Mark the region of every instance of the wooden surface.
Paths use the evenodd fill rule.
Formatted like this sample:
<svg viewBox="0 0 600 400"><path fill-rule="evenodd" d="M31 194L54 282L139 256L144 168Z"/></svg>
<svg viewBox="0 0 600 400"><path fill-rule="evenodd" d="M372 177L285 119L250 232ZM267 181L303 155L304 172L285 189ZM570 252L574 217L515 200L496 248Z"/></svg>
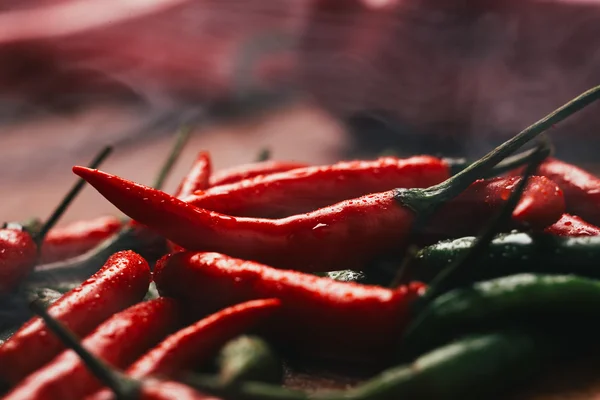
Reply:
<svg viewBox="0 0 600 400"><path fill-rule="evenodd" d="M69 168L75 164L86 164L103 144L119 139L123 132L135 128L137 119L130 113L112 108L100 108L76 117L51 118L2 128L0 152L0 189L1 195L0 220L22 220L32 216L46 216L75 180ZM284 110L271 117L232 126L223 126L196 132L178 163L165 190L174 190L179 178L186 172L199 150L210 150L216 169L251 161L262 147L269 145L275 158L299 160L318 164L335 161L346 144L346 136L335 121L317 110L303 106ZM546 374L518 393L504 398L519 400L587 400L600 397L600 356L557 368L550 374ZM172 135L164 135L150 140L141 140L134 145L118 149L102 168L141 183L150 183L170 146ZM287 374L286 381L288 386L313 390L317 388L343 388L354 384L361 379L339 376L334 373L301 371ZM65 216L62 223L98 215L116 213L115 209L92 189L87 188Z"/></svg>

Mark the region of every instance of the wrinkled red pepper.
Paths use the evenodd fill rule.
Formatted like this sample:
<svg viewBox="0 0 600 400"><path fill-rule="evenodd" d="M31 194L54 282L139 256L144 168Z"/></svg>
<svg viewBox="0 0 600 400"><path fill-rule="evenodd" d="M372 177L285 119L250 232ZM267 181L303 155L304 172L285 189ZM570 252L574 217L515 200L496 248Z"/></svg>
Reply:
<svg viewBox="0 0 600 400"><path fill-rule="evenodd" d="M361 361L383 359L390 355L389 349L398 339L408 319L410 303L420 294L424 287L417 283L395 289L341 282L295 271L282 270L216 253L201 253L183 252L166 256L158 262L155 268L155 282L161 294L174 297L191 306L197 315L204 315L245 301L275 297L281 301L281 310L262 326L270 339L280 344L283 348L302 356L309 355L321 358L348 359Z"/></svg>
<svg viewBox="0 0 600 400"><path fill-rule="evenodd" d="M130 251L123 251L112 256L99 271L78 287L65 294L48 309L49 313L64 324L76 334L83 336L90 332L100 323L115 313L141 300L147 292L150 281L150 269L145 259ZM9 339L0 348L0 380L13 385L49 361L65 348L60 341L52 335L40 318L33 318L25 324Z"/></svg>
<svg viewBox="0 0 600 400"><path fill-rule="evenodd" d="M124 368L171 332L176 329L179 323L177 302L171 299L160 298L146 302L137 304L116 314L100 325L82 341L82 345L97 357L117 368ZM100 388L101 384L91 373L73 350L66 350L50 362L30 375L9 392L3 399L10 400L46 400L51 399L78 400Z"/></svg>

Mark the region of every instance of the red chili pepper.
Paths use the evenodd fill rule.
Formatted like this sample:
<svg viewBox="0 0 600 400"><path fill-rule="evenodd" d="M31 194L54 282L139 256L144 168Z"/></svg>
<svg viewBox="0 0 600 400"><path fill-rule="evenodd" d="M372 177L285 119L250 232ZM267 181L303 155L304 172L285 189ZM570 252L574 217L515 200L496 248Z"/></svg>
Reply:
<svg viewBox="0 0 600 400"><path fill-rule="evenodd" d="M559 221L544 230L545 233L561 236L595 236L600 235L600 228L585 221L579 217L568 214L564 214Z"/></svg>
<svg viewBox="0 0 600 400"><path fill-rule="evenodd" d="M223 309L171 335L131 365L125 372L128 377L136 379L152 376L171 378L182 372L207 363L219 350L226 342L243 333L262 322L281 307L281 302L276 299L267 299L250 301ZM88 400L97 400L107 398L110 391L106 389L88 398Z"/></svg>
<svg viewBox="0 0 600 400"><path fill-rule="evenodd" d="M179 382L164 380L160 380L149 378L139 382L140 386L136 399L139 400L221 400L221 399L201 393L190 387ZM86 400L118 400L114 393L107 389L84 398Z"/></svg>
<svg viewBox="0 0 600 400"><path fill-rule="evenodd" d="M110 257L102 268L80 286L65 294L48 309L49 313L62 322L76 334L83 336L90 332L101 322L115 313L141 300L147 292L150 281L150 269L145 259L130 251L122 251ZM65 348L60 341L50 333L40 318L33 318L28 322L0 347L0 380L10 384L14 384L49 361Z"/></svg>
<svg viewBox="0 0 600 400"><path fill-rule="evenodd" d="M564 192L566 203L567 211L584 219L584 220L596 225L600 225L600 179L587 171L571 164L552 158L550 158L540 165L537 173L547 177L557 183Z"/></svg>
<svg viewBox="0 0 600 400"><path fill-rule="evenodd" d="M263 175L268 175L281 172L289 171L298 168L305 168L309 166L305 163L286 161L271 161L259 162L241 165L224 170L214 174L210 179L210 187L228 184Z"/></svg>
<svg viewBox="0 0 600 400"><path fill-rule="evenodd" d="M232 184L213 187L203 192L183 198L184 201L201 208L233 216L278 218L307 212L331 205L347 199L356 198L367 194L381 192L397 188L422 188L431 186L442 182L450 177L450 167L446 161L431 156L418 156L405 159L386 157L371 161L362 161L342 162L329 166L320 166L300 168L289 171L243 180Z"/></svg>
<svg viewBox="0 0 600 400"><path fill-rule="evenodd" d="M174 196L178 198L183 198L190 195L198 190L203 190L209 187L209 181L211 174L211 162L209 153L205 152L200 152L190 171L188 173L183 180L176 191Z"/></svg>
<svg viewBox="0 0 600 400"><path fill-rule="evenodd" d="M116 314L100 325L82 341L82 345L97 357L117 368L124 368L175 329L179 323L177 301L165 298L159 298L146 302L137 304ZM5 400L27 399L28 400L68 399L78 400L100 388L101 384L91 373L73 350L66 350L49 363L30 375L4 397Z"/></svg>
<svg viewBox="0 0 600 400"><path fill-rule="evenodd" d="M55 228L49 231L44 240L42 245L40 263L48 263L63 260L80 255L91 249L117 232L122 228L123 223L119 218L112 216L102 216L89 220L79 221L60 227Z"/></svg>
<svg viewBox="0 0 600 400"><path fill-rule="evenodd" d="M192 307L201 315L249 300L275 297L281 300L282 307L266 325L269 338L279 343L284 348L302 355L308 354L324 358L374 360L389 355L389 349L399 339L408 319L410 302L424 289L422 284L413 284L393 290L381 287L342 282L294 271L276 269L256 263L237 259L216 253L199 253L183 252L166 256L158 262L155 268L155 281L161 294L174 296Z"/></svg>
<svg viewBox="0 0 600 400"><path fill-rule="evenodd" d="M38 251L37 245L30 234L20 227L11 227L10 225L0 230L0 294L5 294L9 293L15 289L21 281L23 281L33 268L37 259Z"/></svg>
<svg viewBox="0 0 600 400"><path fill-rule="evenodd" d="M417 214L410 207L400 205L398 197L404 193L396 190L373 194L339 203L307 214L293 216L277 220L235 217L208 211L180 201L167 194L100 171L75 166L74 171L86 180L123 212L159 232L170 240L189 250L216 251L240 258L253 260L277 267L309 271L321 271L363 267L365 262L380 254L401 250L411 229ZM564 202L561 191L547 179L530 186L531 190L519 204L513 215L518 221L546 227L558 220L564 211ZM492 180L484 194L497 193L505 201L518 178L511 180ZM427 205L427 198L418 195L412 206ZM476 182L472 186L476 195L482 183ZM480 202L485 202L485 197L479 197Z"/></svg>
<svg viewBox="0 0 600 400"><path fill-rule="evenodd" d="M497 210L501 209L518 183L522 180L520 176L476 181L458 196L442 206L433 216L423 230L424 234L445 238L452 236L458 237L476 234L482 226ZM513 226L532 228L538 230L543 230L559 220L565 209L565 203L563 193L557 185L546 177L531 176L518 204L512 214Z"/></svg>

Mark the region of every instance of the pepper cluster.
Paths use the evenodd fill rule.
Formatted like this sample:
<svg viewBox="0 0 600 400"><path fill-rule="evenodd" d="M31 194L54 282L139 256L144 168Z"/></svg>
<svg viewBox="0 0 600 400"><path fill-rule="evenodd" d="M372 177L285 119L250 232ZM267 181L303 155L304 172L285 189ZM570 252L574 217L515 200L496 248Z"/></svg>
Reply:
<svg viewBox="0 0 600 400"><path fill-rule="evenodd" d="M290 161L263 160L213 174L209 153L203 150L173 195L159 190L190 132L181 133L153 189L95 169L105 154L88 167L75 166L72 170L132 220L104 217L56 228L51 227L83 184L81 180L44 227L22 229L9 225L0 231L1 320L0 380L5 390L4 399L298 399L331 400L484 398L504 392L540 373L550 362L579 355L592 345L600 329L594 324L600 297L600 178L552 157L548 139L539 140L535 148L511 155L552 126L600 97L600 86L586 92L473 163L422 155L403 159L391 156L316 166ZM293 389L284 384L284 364L302 361L360 366L377 372L369 379L347 390L310 391ZM556 328L556 319L569 322Z"/></svg>

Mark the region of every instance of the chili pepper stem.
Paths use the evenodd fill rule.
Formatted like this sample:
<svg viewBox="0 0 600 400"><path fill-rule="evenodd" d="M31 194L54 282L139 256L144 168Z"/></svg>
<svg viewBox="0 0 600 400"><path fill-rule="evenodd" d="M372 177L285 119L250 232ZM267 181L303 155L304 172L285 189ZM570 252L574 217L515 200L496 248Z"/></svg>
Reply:
<svg viewBox="0 0 600 400"><path fill-rule="evenodd" d="M600 98L600 86L596 86L582 94L522 131L487 154L451 178L437 185L424 189L398 189L396 197L399 202L421 215L429 214L446 201L455 197L463 191L474 181L484 176L487 171L535 137L556 124Z"/></svg>
<svg viewBox="0 0 600 400"><path fill-rule="evenodd" d="M424 296L418 299L414 305L417 309L421 309L425 305L434 298L445 291L450 286L454 286L457 282L465 279L469 274L469 266L473 266L475 261L487 248L489 244L496 234L498 228L511 214L517 205L526 187L530 177L533 175L541 163L548 155L551 151L551 145L545 136L542 136L543 139L534 152L535 156L528 165L523 174L520 180L503 207L494 217L478 238L470 251L443 270L434 278Z"/></svg>
<svg viewBox="0 0 600 400"><path fill-rule="evenodd" d="M79 179L75 185L71 189L52 213L45 223L41 227L33 236L34 240L39 247L45 236L61 217L70 205L74 199L80 192L87 182L83 179ZM111 146L105 146L101 152L97 154L93 161L89 164L89 168L97 168L109 156L113 149Z"/></svg>
<svg viewBox="0 0 600 400"><path fill-rule="evenodd" d="M95 376L105 385L111 389L119 400L123 400L135 398L140 389L139 383L127 377L121 373L115 370L86 350L80 343L79 339L67 328L59 321L49 315L42 301L38 298L34 298L30 303L30 309L37 315L43 319L49 330L57 336L63 343L67 347L75 352L90 371Z"/></svg>
<svg viewBox="0 0 600 400"><path fill-rule="evenodd" d="M189 126L183 126L179 131L177 135L176 140L164 164L161 168L152 186L156 189L161 190L173 167L175 163L180 156L193 131L193 128Z"/></svg>
<svg viewBox="0 0 600 400"><path fill-rule="evenodd" d="M272 156L271 151L272 150L268 147L263 147L265 148L260 149L259 153L258 153L256 158L256 162L264 162L270 160Z"/></svg>

